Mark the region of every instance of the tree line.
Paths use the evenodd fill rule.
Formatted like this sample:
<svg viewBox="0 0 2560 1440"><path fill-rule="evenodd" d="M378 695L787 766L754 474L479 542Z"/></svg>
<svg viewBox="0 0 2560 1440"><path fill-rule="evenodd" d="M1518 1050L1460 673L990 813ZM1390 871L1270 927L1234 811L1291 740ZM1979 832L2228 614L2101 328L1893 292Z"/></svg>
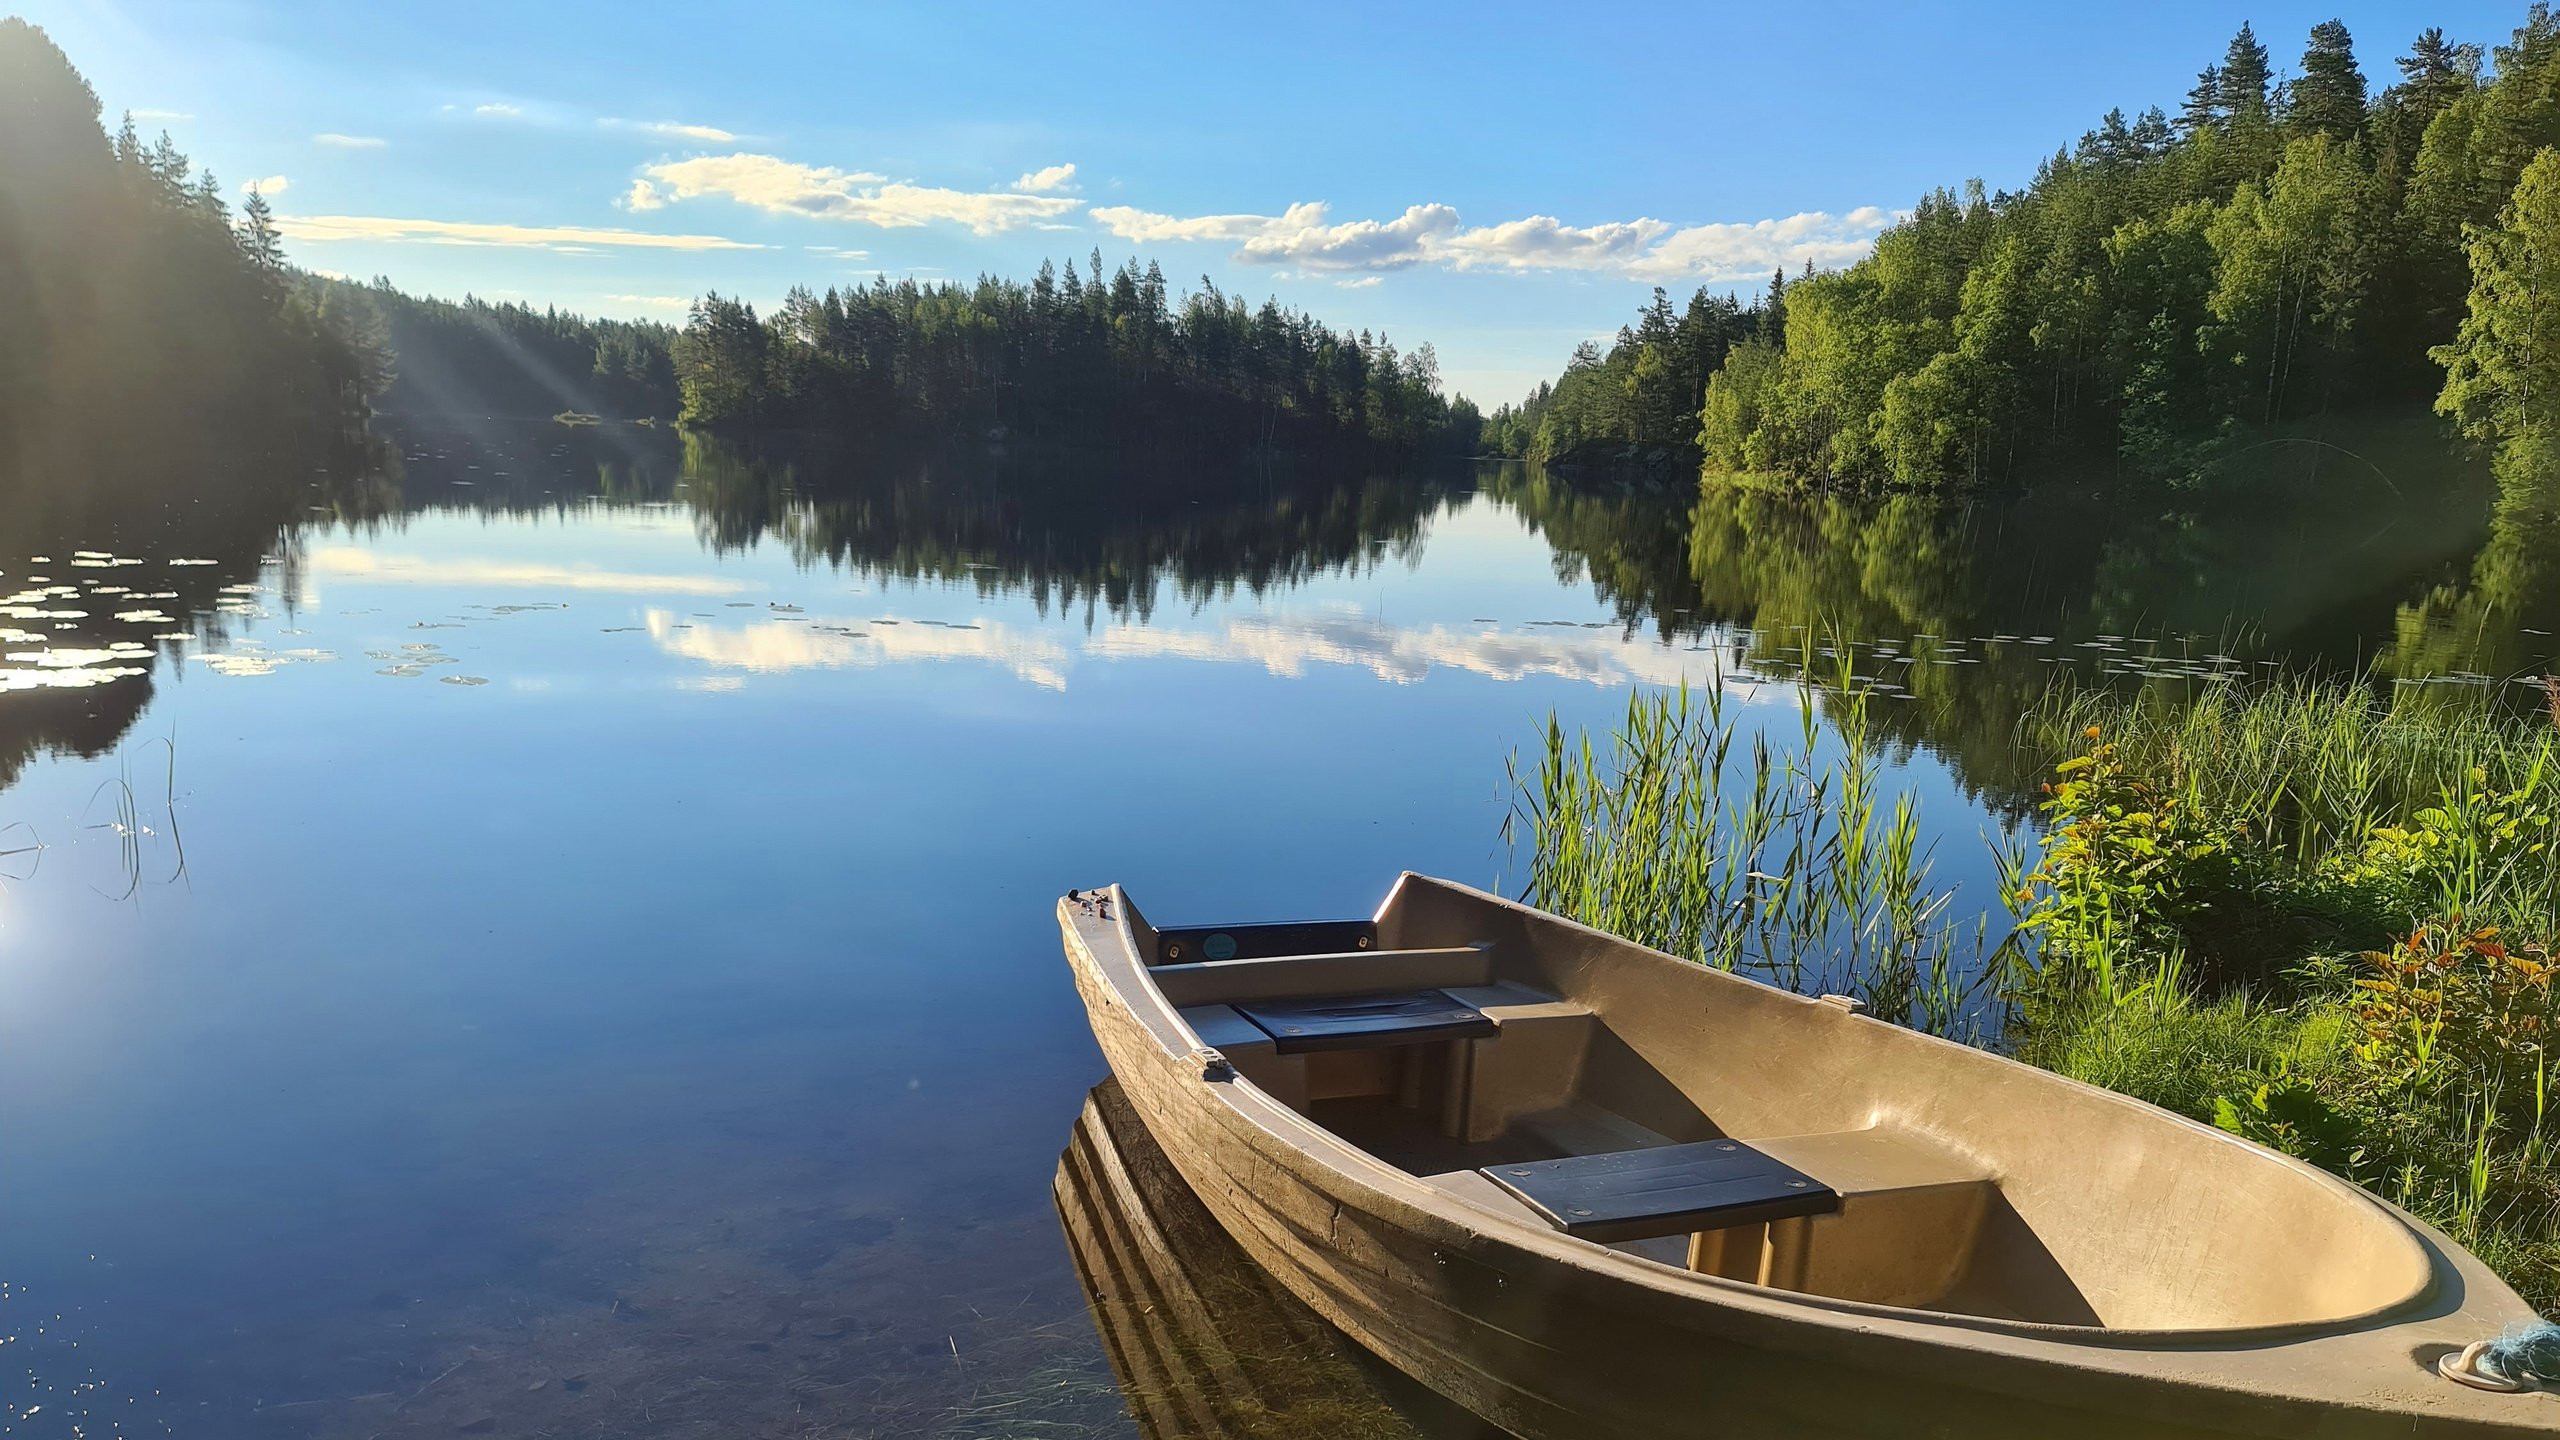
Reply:
<svg viewBox="0 0 2560 1440"><path fill-rule="evenodd" d="M375 404L382 413L533 418L574 412L618 419L675 418L682 402L670 354L677 331L667 324L595 317L466 295L460 302L403 294L385 276L368 283L318 281L326 295L379 316L381 342L396 359L396 372Z"/></svg>
<svg viewBox="0 0 2560 1440"><path fill-rule="evenodd" d="M1084 266L1044 264L1030 284L989 277L966 284L887 280L817 293L797 286L770 316L716 292L697 301L672 353L686 422L717 428L800 427L888 434L998 436L1040 443L1134 443L1302 448L1355 445L1409 452L1472 449L1481 420L1470 401L1442 397L1436 354L1427 343L1404 353L1382 334L1340 332L1270 299L1255 307L1208 281L1174 301L1158 264L1125 263L1106 276L1097 250Z"/></svg>
<svg viewBox="0 0 2560 1440"><path fill-rule="evenodd" d="M1693 458L1698 413L1709 377L1724 366L1736 344L1753 339L1774 343L1783 322L1782 279L1766 298L1746 308L1735 298L1698 289L1683 311L1675 312L1666 292L1658 286L1635 324L1622 327L1606 352L1594 341L1580 344L1557 382L1542 382L1519 406L1501 405L1484 421L1483 444L1487 453L1552 463L1654 461L1674 455Z"/></svg>
<svg viewBox="0 0 2560 1440"><path fill-rule="evenodd" d="M2130 118L2120 109L2045 161L2023 191L1935 190L1881 235L1871 255L1840 271L1777 279L1743 326L1687 343L1690 356L1720 345L1688 408L1640 399L1648 373L1688 380L1662 300L1605 355L1587 346L1561 381L1489 423L1512 453L1552 452L1593 434L1622 445L1694 446L1709 471L1760 473L1802 484L1923 489L2010 480L2035 463L2111 452L2141 474L2191 480L2247 431L2328 411L2441 399L2477 433L2514 423L2536 367L2559 369L2532 323L2548 291L2534 289L2546 240L2560 256L2560 159L2545 195L2518 190L2538 152L2560 143L2560 21L2540 2L2491 55L2427 28L2393 64L2394 82L2374 92L2342 22L2314 26L2291 78L2278 83L2268 49L2245 24L2172 116L2156 106Z"/></svg>

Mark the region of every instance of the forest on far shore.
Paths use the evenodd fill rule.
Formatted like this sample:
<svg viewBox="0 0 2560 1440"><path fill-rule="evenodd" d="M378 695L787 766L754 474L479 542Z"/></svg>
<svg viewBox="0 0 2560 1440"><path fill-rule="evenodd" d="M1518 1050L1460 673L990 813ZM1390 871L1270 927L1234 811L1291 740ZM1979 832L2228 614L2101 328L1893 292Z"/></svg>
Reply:
<svg viewBox="0 0 2560 1440"><path fill-rule="evenodd" d="M2503 439L2548 424L2554 347L2534 337L2560 333L2560 158L2536 165L2560 140L2560 22L2542 2L2494 52L2426 28L2391 65L2392 83L2375 92L2342 22L2314 26L2289 78L2278 81L2267 46L2245 24L2172 114L2113 110L2017 191L1935 190L1883 234L1870 256L1838 272L1777 277L1750 306L1703 291L1680 313L1661 295L1608 347L1581 347L1560 379L1486 417L1488 448L1541 460L1677 459L1812 487L1930 489L2012 481L2038 462L2112 455L2138 475L2191 482L2247 434L2326 412L2433 403L2476 437Z"/></svg>

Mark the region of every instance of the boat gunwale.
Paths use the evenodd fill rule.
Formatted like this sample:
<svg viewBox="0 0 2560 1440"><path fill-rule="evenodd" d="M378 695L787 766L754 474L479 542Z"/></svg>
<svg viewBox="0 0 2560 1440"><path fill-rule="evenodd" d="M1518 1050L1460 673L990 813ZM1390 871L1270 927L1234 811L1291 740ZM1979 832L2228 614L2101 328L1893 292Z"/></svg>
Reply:
<svg viewBox="0 0 2560 1440"><path fill-rule="evenodd" d="M2448 1272L2461 1276L2452 1245L2399 1208L2314 1166L2166 1110L2050 1072L2034 1071L2043 1080L2084 1090L2112 1105L2140 1112L2146 1122L2173 1124L2232 1148L2256 1163L2271 1162L2368 1209L2426 1269L2425 1283L2397 1299L2352 1314L2248 1326L2163 1328L2108 1327L2022 1320L1836 1298L1706 1274L1568 1236L1467 1200L1387 1162L1290 1107L1239 1073L1214 1082L1228 1109L1270 1139L1395 1205L1442 1224L1462 1223L1553 1263L1618 1279L1678 1303L1706 1300L1774 1320L1829 1325L1843 1319L1879 1319L1926 1330L1959 1329L2059 1345L2070 1351L2233 1350L2275 1341L2368 1332L2442 1297ZM1106 891L1114 902L1110 916L1093 916L1111 928L1121 966L1098 965L1103 979L1128 1002L1140 992L1151 1014L1132 1009L1173 1062L1211 1050L1151 981L1131 919L1134 910L1116 883ZM1467 886L1405 871L1379 911L1381 917L1405 884L1419 879L1505 909L1521 910L1600 940L1684 965L1689 963L1613 935ZM1755 986L1808 1006L1822 1003L1739 973L1705 970L1725 981ZM1846 1017L1975 1055L1973 1048L1864 1016ZM1138 984L1124 985L1113 969L1125 969Z"/></svg>

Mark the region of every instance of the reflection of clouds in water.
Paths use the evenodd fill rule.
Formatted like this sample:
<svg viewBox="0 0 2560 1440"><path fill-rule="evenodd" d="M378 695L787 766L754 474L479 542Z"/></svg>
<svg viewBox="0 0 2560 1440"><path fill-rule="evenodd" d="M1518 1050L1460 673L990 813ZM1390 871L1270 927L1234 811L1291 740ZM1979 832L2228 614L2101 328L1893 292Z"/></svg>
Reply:
<svg viewBox="0 0 2560 1440"><path fill-rule="evenodd" d="M753 588L748 582L705 575L660 575L510 561L386 554L351 546L323 547L310 554L306 573L377 583L402 583L453 586L508 586L647 594L720 595L741 593Z"/></svg>
<svg viewBox="0 0 2560 1440"><path fill-rule="evenodd" d="M647 613L648 631L662 652L728 668L770 673L815 668L866 668L917 661L980 661L1004 666L1020 678L1051 689L1064 689L1069 654L1057 641L990 621L963 628L910 620L771 621L732 627L685 623L673 612L653 609Z"/></svg>
<svg viewBox="0 0 2560 1440"><path fill-rule="evenodd" d="M1260 665L1272 674L1297 678L1311 665L1356 665L1391 683L1414 683L1437 669L1454 669L1504 682L1546 676L1594 685L1705 683L1718 674L1717 656L1608 632L1561 628L1548 633L1397 628L1351 610L1303 616L1247 616L1228 621L1216 632L1123 625L1090 636L1077 651L1057 639L990 621L962 628L911 619L779 621L719 627L653 608L646 627L661 651L729 669L768 672L824 668L866 668L913 661L979 661L1001 665L1024 680L1062 691L1075 661L1161 658Z"/></svg>
<svg viewBox="0 0 2560 1440"><path fill-rule="evenodd" d="M1392 683L1413 683L1439 668L1456 669L1506 682L1541 675L1603 686L1705 682L1718 672L1714 654L1670 648L1644 637L1624 638L1615 632L1565 631L1537 635L1495 630L1459 631L1436 625L1426 629L1400 629L1357 612L1347 611L1307 616L1246 616L1230 620L1217 633L1122 626L1091 637L1082 653L1099 659L1164 658L1259 664L1271 673L1296 678L1311 664L1357 665Z"/></svg>

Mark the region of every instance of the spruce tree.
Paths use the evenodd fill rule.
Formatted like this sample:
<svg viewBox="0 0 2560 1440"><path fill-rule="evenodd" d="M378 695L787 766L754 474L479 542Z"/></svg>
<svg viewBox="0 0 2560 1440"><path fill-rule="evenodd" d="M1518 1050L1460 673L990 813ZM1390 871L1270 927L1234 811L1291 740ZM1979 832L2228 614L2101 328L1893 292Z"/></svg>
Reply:
<svg viewBox="0 0 2560 1440"><path fill-rule="evenodd" d="M260 191L253 186L247 194L237 232L241 253L261 275L280 280L286 263L279 233L273 223L271 208Z"/></svg>
<svg viewBox="0 0 2560 1440"><path fill-rule="evenodd" d="M2250 25L2245 21L2230 43L2219 71L2218 96L2220 108L2230 118L2236 120L2263 119L2267 113L2271 70L2267 48L2256 39Z"/></svg>
<svg viewBox="0 0 2560 1440"><path fill-rule="evenodd" d="M2213 127L2223 118L2221 72L2218 66L2208 66L2199 73L2197 84L2185 96L2177 123L2180 134L2191 137Z"/></svg>

